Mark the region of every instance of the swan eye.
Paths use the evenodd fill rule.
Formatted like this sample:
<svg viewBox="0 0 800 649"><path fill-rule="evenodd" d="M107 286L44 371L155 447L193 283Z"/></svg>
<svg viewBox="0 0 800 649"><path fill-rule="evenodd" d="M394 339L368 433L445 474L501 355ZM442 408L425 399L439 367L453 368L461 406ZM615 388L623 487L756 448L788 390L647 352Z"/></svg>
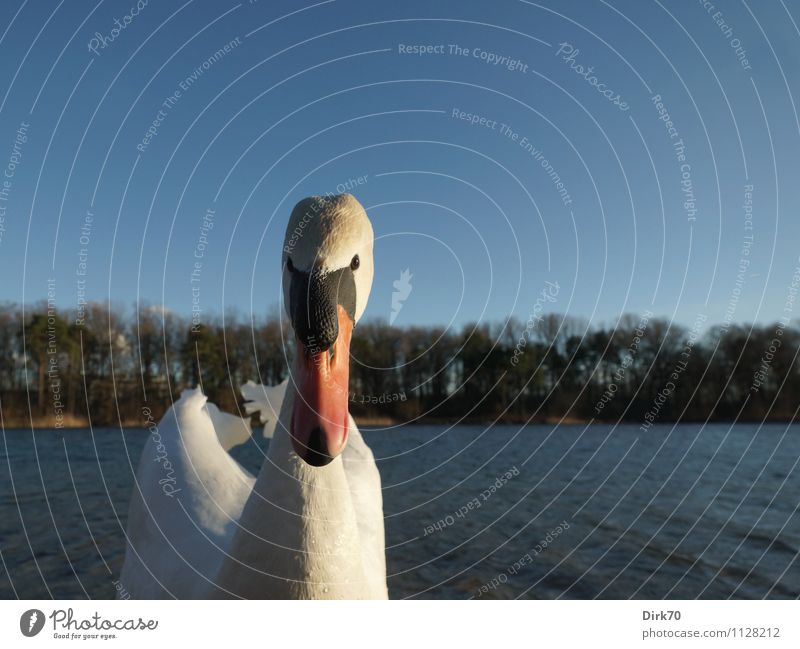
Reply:
<svg viewBox="0 0 800 649"><path fill-rule="evenodd" d="M351 261L350 267L353 271L357 270L360 266L360 259L358 254L356 254Z"/></svg>
<svg viewBox="0 0 800 649"><path fill-rule="evenodd" d="M287 270L290 272L294 272L294 267L292 262L291 257L287 257L286 266Z"/></svg>

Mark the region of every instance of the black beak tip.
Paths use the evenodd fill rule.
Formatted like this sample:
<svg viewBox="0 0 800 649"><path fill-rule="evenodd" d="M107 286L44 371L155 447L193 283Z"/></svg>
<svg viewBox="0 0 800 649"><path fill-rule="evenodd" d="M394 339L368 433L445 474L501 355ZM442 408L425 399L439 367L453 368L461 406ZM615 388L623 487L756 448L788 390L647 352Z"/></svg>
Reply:
<svg viewBox="0 0 800 649"><path fill-rule="evenodd" d="M320 467L325 466L331 462L333 458L328 452L327 446L323 432L318 425L312 430L302 459L308 464L315 467Z"/></svg>

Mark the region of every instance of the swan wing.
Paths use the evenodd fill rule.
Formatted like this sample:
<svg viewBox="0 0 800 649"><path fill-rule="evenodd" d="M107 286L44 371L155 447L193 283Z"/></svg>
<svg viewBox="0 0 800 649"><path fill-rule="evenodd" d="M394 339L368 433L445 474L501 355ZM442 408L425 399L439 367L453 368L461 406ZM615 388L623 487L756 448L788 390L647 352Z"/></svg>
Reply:
<svg viewBox="0 0 800 649"><path fill-rule="evenodd" d="M366 443L351 415L349 419L348 441L342 454L342 458L353 504L356 512L361 548L364 557L365 571L369 578L373 598L380 599L388 598L386 579L385 538L381 483L380 476L372 451Z"/></svg>
<svg viewBox="0 0 800 649"><path fill-rule="evenodd" d="M264 426L263 434L265 438L272 438L276 426L279 419L282 404L285 397L288 382L288 378L275 386L266 386L249 381L241 386L240 390L245 402L244 407L247 414L258 413L261 421Z"/></svg>
<svg viewBox="0 0 800 649"><path fill-rule="evenodd" d="M235 415L221 411L214 403L207 402L205 407L208 414L211 419L214 429L220 444L225 451L229 451L230 449L247 441L252 435L252 429L249 421Z"/></svg>
<svg viewBox="0 0 800 649"><path fill-rule="evenodd" d="M122 585L134 598L201 597L213 590L211 581L232 537L233 531L255 482L254 478L229 455L226 449L244 437L249 425L241 419L221 412L198 389L184 391L158 424L150 427L148 438L141 456L128 513L126 554L121 576Z"/></svg>

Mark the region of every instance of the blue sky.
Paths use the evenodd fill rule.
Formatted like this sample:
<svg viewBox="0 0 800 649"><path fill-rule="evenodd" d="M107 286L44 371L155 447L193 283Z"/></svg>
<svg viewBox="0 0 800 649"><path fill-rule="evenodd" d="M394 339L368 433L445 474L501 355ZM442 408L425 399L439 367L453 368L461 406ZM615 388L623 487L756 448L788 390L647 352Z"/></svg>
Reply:
<svg viewBox="0 0 800 649"><path fill-rule="evenodd" d="M0 166L14 166L0 209L0 268L5 278L1 300L32 302L46 297L48 278L54 278L57 304L74 309L80 296L130 306L140 299L189 316L194 302L203 320L228 308L261 315L279 301L280 251L286 219L295 201L306 195L340 190L354 179L353 192L369 211L376 233L376 276L366 317L390 318L393 284L408 267L413 288L396 320L397 325L500 320L510 312L526 320L547 281L561 287L548 310L610 323L622 312L652 311L690 324L700 312L710 321L773 321L782 316L785 296L800 254L798 89L799 9L787 3L697 2L317 2L141 2L117 2L6 2L0 7L1 45ZM752 185L752 215L745 214L746 186ZM652 98L660 94L664 115Z"/></svg>

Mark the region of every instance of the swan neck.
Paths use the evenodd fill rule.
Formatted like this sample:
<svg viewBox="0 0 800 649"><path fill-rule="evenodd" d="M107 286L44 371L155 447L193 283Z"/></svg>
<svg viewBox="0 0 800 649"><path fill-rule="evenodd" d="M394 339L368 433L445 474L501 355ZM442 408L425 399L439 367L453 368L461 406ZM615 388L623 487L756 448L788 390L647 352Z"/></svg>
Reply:
<svg viewBox="0 0 800 649"><path fill-rule="evenodd" d="M357 521L341 455L323 467L312 467L299 458L292 448L289 429L296 390L290 377L280 416L267 454L232 540L229 559L223 563L218 582L226 591L232 590L239 596L290 598L359 598L366 582L361 555Z"/></svg>

